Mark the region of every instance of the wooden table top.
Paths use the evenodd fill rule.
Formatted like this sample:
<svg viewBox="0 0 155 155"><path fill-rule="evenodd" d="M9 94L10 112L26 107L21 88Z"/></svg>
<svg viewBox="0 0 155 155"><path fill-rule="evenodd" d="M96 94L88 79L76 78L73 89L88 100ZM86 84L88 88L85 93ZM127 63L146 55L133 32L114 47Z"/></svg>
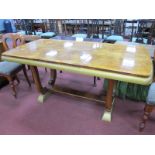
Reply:
<svg viewBox="0 0 155 155"><path fill-rule="evenodd" d="M22 35L24 39L26 42L30 42L36 40L41 39L41 37L36 35Z"/></svg>
<svg viewBox="0 0 155 155"><path fill-rule="evenodd" d="M144 46L148 51L150 55L150 57L152 57L153 59L154 55L155 45L145 44L133 42L125 41L117 41L116 44L130 45L140 46Z"/></svg>
<svg viewBox="0 0 155 155"><path fill-rule="evenodd" d="M3 53L4 58L9 57L19 58L21 59L36 60L40 62L44 62L74 66L96 70L105 71L115 72L117 73L133 75L134 76L147 77L151 75L152 64L149 53L145 47L137 45L124 45L118 44L98 43L88 42L72 41L52 40L42 39L38 39L40 40L33 41L29 43L22 45Z"/></svg>

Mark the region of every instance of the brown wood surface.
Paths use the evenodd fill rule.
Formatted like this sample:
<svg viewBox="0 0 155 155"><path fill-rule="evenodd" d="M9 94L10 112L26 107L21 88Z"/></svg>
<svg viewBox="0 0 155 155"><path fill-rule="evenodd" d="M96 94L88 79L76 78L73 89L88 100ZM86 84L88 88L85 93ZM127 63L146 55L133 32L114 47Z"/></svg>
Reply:
<svg viewBox="0 0 155 155"><path fill-rule="evenodd" d="M144 109L144 113L142 118L142 122L141 120L139 127L139 131L143 131L145 127L146 123L146 122L148 119L151 113L155 107L155 105L152 105L146 104Z"/></svg>
<svg viewBox="0 0 155 155"><path fill-rule="evenodd" d="M107 91L106 102L105 106L106 110L109 110L110 111L112 107L113 93L114 87L116 83L116 81L114 80L108 80L108 87Z"/></svg>
<svg viewBox="0 0 155 155"><path fill-rule="evenodd" d="M94 69L99 70L104 70L121 73L125 74L129 74L137 76L148 77L151 73L151 67L152 63L148 52L146 48L138 45L136 46L121 45L119 44L115 45L115 44L100 43L72 41L64 41L54 40L41 39L34 41L11 50L3 54L4 56L15 57L24 59L37 60L41 63L42 61L47 62L62 64L72 66L78 66L78 67Z"/></svg>
<svg viewBox="0 0 155 155"><path fill-rule="evenodd" d="M1 39L2 42L3 50L7 51L11 48L13 48L18 47L16 46L24 44L24 38L19 35L20 34L6 33L8 34L4 34L2 37L2 41ZM17 96L16 90L15 86L14 81L16 79L19 84L19 78L18 80L17 73L22 70L23 70L23 72L27 81L30 87L31 85L31 84L28 77L26 70L25 65L22 65L22 66L18 68L15 70L14 70L13 74L8 75L6 74L0 73L1 78L2 77L5 77L10 83L10 85L13 91L13 94L16 98ZM10 48L9 44L10 45L9 43L11 43L7 41L8 39L11 40L12 44L12 45Z"/></svg>

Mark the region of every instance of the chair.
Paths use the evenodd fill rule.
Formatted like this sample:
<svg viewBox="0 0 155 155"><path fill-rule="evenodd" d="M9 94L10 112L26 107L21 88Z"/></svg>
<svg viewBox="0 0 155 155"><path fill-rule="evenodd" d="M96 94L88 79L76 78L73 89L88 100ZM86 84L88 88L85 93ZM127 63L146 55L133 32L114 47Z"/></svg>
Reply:
<svg viewBox="0 0 155 155"><path fill-rule="evenodd" d="M17 95L15 87L15 85L14 81L16 80L18 83L19 85L20 82L17 76L17 73L21 71L22 69L24 74L28 84L29 84L30 87L31 85L31 84L27 75L27 74L26 70L25 65L12 62L11 62L4 61L0 62L0 76L4 77L8 80L13 91L13 95L16 99ZM11 48L15 48L15 47L24 43L24 39L18 34L9 33L2 35L3 48L4 46L5 51L10 49L10 48L11 44L12 46Z"/></svg>
<svg viewBox="0 0 155 155"><path fill-rule="evenodd" d="M117 41L123 41L124 39L122 35L123 33L123 22L124 24L123 20L117 19L116 19L112 25L112 21L110 27L110 34L107 38L106 37L104 42L111 43L115 43Z"/></svg>
<svg viewBox="0 0 155 155"><path fill-rule="evenodd" d="M155 82L153 83L152 83L149 89L148 96L147 97L146 104L144 109L144 113L142 118L142 122L141 120L139 127L139 131L143 131L145 127L146 122L148 119L151 113L155 107Z"/></svg>
<svg viewBox="0 0 155 155"><path fill-rule="evenodd" d="M75 26L74 24L75 29L74 30L74 35L73 33L72 37L85 39L86 37L87 39L87 27L86 26L87 22L84 20L75 20L75 24L74 22Z"/></svg>
<svg viewBox="0 0 155 155"><path fill-rule="evenodd" d="M108 37L107 36L106 40L110 41L114 41L112 40L117 41L123 41L123 37L119 35L112 35Z"/></svg>
<svg viewBox="0 0 155 155"><path fill-rule="evenodd" d="M47 19L45 22L44 20L44 24L46 28L46 29L44 33L40 34L41 38L48 39L53 37L56 36L56 32L55 34L56 30L57 26L56 27L57 22L54 20L49 19L47 23Z"/></svg>
<svg viewBox="0 0 155 155"><path fill-rule="evenodd" d="M151 113L155 107L155 83L154 81L149 88L148 95L146 101L146 103L144 109L144 113L142 119L142 120L139 125L139 131L143 131L145 127L146 122L148 119ZM155 50L154 52L154 67L155 65ZM155 77L154 76L154 80L155 82Z"/></svg>

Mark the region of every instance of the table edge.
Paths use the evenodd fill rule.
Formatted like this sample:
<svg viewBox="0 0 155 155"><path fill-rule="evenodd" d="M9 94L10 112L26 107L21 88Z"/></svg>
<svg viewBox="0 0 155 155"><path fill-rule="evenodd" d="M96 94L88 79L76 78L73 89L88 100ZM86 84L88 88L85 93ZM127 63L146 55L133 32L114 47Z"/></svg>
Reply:
<svg viewBox="0 0 155 155"><path fill-rule="evenodd" d="M70 72L82 74L92 76L96 76L101 78L110 79L126 82L138 84L144 85L148 85L152 83L153 77L153 65L151 65L151 72L150 76L146 77L142 77L138 76L123 74L124 73L119 73L107 71L103 71L92 69L84 68L80 68L75 66L71 66L67 65L57 64L45 62L41 62L33 60L23 59L19 58L15 58L6 56L2 56L2 60L14 62L28 65L40 67L46 67L52 69L62 70Z"/></svg>

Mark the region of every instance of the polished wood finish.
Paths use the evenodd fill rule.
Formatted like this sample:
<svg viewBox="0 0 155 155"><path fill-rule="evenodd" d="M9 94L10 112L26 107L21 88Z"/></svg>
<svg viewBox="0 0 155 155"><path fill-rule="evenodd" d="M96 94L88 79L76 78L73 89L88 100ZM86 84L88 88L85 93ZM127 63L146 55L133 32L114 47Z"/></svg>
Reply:
<svg viewBox="0 0 155 155"><path fill-rule="evenodd" d="M43 93L44 95L44 90L41 84L39 74L37 67L34 66L30 66L30 68L32 72L33 77L35 84L36 88L39 93Z"/></svg>
<svg viewBox="0 0 155 155"><path fill-rule="evenodd" d="M15 49L10 50L10 52L3 53L2 59L10 61L19 62L31 65L31 70L32 70L38 92L44 95L39 98L43 101L44 96L48 90L43 88L40 82L38 71L36 66L45 67L52 69L62 70L77 73L93 76L109 79L109 83L105 105L106 108L105 111L106 112L103 118L104 120L109 121L111 120L112 103L113 95L113 89L117 80L134 83L142 84L146 85L151 83L152 77L152 63L148 52L146 48L138 45L136 46L120 45L122 44L113 45L105 43L84 42L78 41L69 41L40 39L21 46Z"/></svg>
<svg viewBox="0 0 155 155"><path fill-rule="evenodd" d="M150 57L154 58L152 57L154 57L154 53L155 45L145 44L133 42L125 41L116 41L115 44L119 44L129 46L131 45L132 47L132 45L137 46L141 46L145 48L146 48L150 55Z"/></svg>
<svg viewBox="0 0 155 155"><path fill-rule="evenodd" d="M66 41L48 40L44 39L40 39L21 46L15 49L10 50L10 51L3 54L4 56L15 57L26 59L49 62L59 64L76 66L84 68L89 68L99 70L104 70L121 73L134 75L135 76L143 76L145 77L151 75L151 65L152 65L150 57L147 51L144 47L138 46L132 46L134 47L123 45L114 45L103 43L82 42ZM145 59L145 64L144 62Z"/></svg>
<svg viewBox="0 0 155 155"><path fill-rule="evenodd" d="M95 101L100 103L103 104L105 100L105 97L102 93L98 94L94 94L90 92L86 91L79 91L75 89L72 89L67 87L63 87L57 84L53 86L52 91L68 95L77 97L82 98L89 100Z"/></svg>
<svg viewBox="0 0 155 155"><path fill-rule="evenodd" d="M17 73L22 70L23 70L24 75L29 86L31 86L31 84L27 75L27 74L26 70L25 65L23 65L19 68L15 70L13 74L8 75L0 73L0 76L2 76L6 78L8 80L13 91L13 96L16 97L17 97L17 95L15 87L14 80L16 79L18 83L20 83L19 78L18 80ZM9 33L5 34L2 37L3 49L4 47L5 51L9 50L10 46L9 48L9 43L7 41L8 39L11 40L12 44L12 47L10 48L14 48L20 45L24 44L24 38L17 34Z"/></svg>
<svg viewBox="0 0 155 155"><path fill-rule="evenodd" d="M32 74L35 84L37 91L41 94L46 94L47 90L48 92L47 88L44 88L41 83L39 75L38 68L35 66L30 66L30 67Z"/></svg>
<svg viewBox="0 0 155 155"><path fill-rule="evenodd" d="M146 122L148 119L155 106L155 105L150 105L146 104L144 110L144 114L142 118L142 122L141 120L139 127L139 131L143 131L145 127Z"/></svg>
<svg viewBox="0 0 155 155"><path fill-rule="evenodd" d="M105 106L106 110L111 111L112 107L112 103L111 105L113 98L113 93L114 87L116 83L116 81L114 80L110 80L109 78L108 83L108 87L106 99L106 105Z"/></svg>
<svg viewBox="0 0 155 155"><path fill-rule="evenodd" d="M9 46L7 42L8 39L10 39L12 43L12 47L10 48L14 48L25 43L25 41L23 37L21 35L13 33L6 33L8 34L4 34L2 37L3 46L5 51L9 50Z"/></svg>

